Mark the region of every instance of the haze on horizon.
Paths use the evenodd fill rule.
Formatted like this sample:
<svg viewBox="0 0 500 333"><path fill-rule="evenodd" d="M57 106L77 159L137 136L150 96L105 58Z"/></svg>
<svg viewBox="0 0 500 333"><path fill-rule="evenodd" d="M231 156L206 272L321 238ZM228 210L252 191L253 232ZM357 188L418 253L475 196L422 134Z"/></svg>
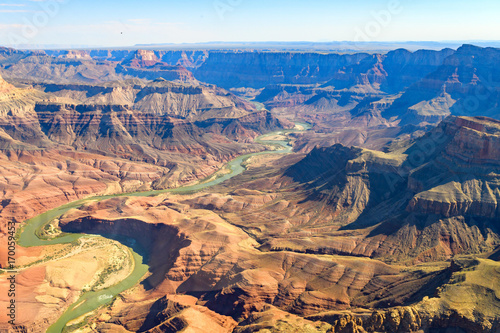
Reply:
<svg viewBox="0 0 500 333"><path fill-rule="evenodd" d="M218 41L431 41L480 40L500 40L500 22L497 16L500 11L500 2L492 0L482 0L474 2L461 0L444 0L439 2L428 0L355 0L350 2L334 0L316 0L308 3L296 0L276 0L272 1L256 0L205 0L171 1L152 0L143 2L131 0L110 0L106 1L84 0L0 0L0 45L8 46L25 45L49 45L130 46L138 44L190 43Z"/></svg>

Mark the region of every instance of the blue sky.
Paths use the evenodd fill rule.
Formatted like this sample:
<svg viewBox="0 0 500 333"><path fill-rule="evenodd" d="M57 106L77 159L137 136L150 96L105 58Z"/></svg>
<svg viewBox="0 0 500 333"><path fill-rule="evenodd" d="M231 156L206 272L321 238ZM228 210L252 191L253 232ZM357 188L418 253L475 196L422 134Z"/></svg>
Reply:
<svg viewBox="0 0 500 333"><path fill-rule="evenodd" d="M48 44L105 46L123 46L152 43L187 43L217 41L338 41L351 40L374 41L434 41L467 40L500 40L500 0L466 0L342 0L312 0L308 1L286 0L142 0L0 0L0 45L33 44L37 45Z"/></svg>

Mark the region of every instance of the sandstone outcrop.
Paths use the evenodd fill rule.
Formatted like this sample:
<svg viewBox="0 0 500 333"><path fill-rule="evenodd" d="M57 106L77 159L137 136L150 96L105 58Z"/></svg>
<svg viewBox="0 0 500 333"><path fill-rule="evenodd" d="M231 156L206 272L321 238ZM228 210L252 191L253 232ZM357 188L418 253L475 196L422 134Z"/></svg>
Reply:
<svg viewBox="0 0 500 333"><path fill-rule="evenodd" d="M280 83L289 84L310 84L328 80L342 67L355 63L368 56L368 54L340 55L336 54L298 53L271 53L249 52L234 53L212 52L204 63L194 71L195 77L201 81L212 83L225 88L234 87L244 87L261 88L267 85Z"/></svg>
<svg viewBox="0 0 500 333"><path fill-rule="evenodd" d="M500 122L485 118L449 118L429 135L436 137L442 133L442 141L446 140L445 146L436 144L428 148L435 150L437 155L431 163L427 162L409 176L409 186L414 190L419 192L409 203L408 210L426 214L437 214L448 217L466 215L489 218L497 218L500 211L498 203L500 199L500 189L498 185L498 176L500 172L499 158L500 154ZM429 174L434 176L429 179Z"/></svg>
<svg viewBox="0 0 500 333"><path fill-rule="evenodd" d="M498 86L494 79L497 74L496 64L500 59L500 53L498 49L477 47L470 45L463 45L456 52L445 59L441 66L421 80L410 86L385 114L386 117L399 116L403 122L414 123L425 121L438 122L450 114L461 116L486 116L498 119L499 117L496 107L499 95ZM434 103L436 107L419 107L418 104L423 101Z"/></svg>
<svg viewBox="0 0 500 333"><path fill-rule="evenodd" d="M171 82L162 78L148 83L138 80L112 82L100 85L68 84L47 84L38 86L46 92L56 96L63 101L72 101L77 104L94 105L122 105L141 112L162 115L166 115L179 118L188 118L192 120L203 120L209 118L236 118L251 112L255 111L255 107L251 104L222 89L212 86L204 86L197 84L184 84Z"/></svg>

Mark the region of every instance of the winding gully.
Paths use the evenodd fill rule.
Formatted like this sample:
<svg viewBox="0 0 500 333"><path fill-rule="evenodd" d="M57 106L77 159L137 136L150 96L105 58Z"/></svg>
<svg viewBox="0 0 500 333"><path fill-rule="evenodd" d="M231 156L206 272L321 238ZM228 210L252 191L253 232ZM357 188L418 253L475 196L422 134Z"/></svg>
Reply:
<svg viewBox="0 0 500 333"><path fill-rule="evenodd" d="M279 146L279 149L243 155L229 162L226 166L231 172L208 182L173 189L131 193L92 197L69 203L28 220L19 237L19 245L24 247L41 246L70 243L85 237L103 237L99 236L80 234L66 234L51 240L43 240L38 237L38 231L47 223L64 214L71 209L79 207L91 201L100 201L121 196L136 197L156 195L164 193L190 193L202 190L221 183L242 173L245 169L243 165L244 161L253 156L268 154L286 154L292 152L292 147L287 141L265 140L276 135L303 131L311 129L311 124L296 122L296 129L272 132L256 138L254 142L270 145ZM148 271L148 267L143 257L126 244L122 244L127 246L134 263L134 267L132 273L118 284L102 290L85 292L80 298L65 311L58 321L48 328L47 333L61 333L69 322L95 310L101 306L108 304L119 294L131 288L139 282Z"/></svg>

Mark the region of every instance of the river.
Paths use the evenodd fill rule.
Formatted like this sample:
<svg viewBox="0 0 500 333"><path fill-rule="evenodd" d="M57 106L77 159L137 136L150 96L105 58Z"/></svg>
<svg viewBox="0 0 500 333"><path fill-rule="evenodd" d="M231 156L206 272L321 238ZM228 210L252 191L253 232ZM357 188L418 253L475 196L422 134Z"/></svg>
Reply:
<svg viewBox="0 0 500 333"><path fill-rule="evenodd" d="M241 173L246 169L243 165L244 161L250 157L266 154L284 154L292 152L292 146L286 141L269 141L265 139L277 135L306 130L311 128L309 124L296 122L296 126L303 127L299 130L283 130L269 133L256 138L256 142L277 146L281 149L249 154L240 156L227 163L226 168L229 168L230 172L213 180L197 184L174 189L150 191L91 197L66 204L28 220L19 237L19 245L26 247L71 243L82 237L102 237L83 234L64 234L57 238L49 240L40 239L37 235L38 230L42 228L45 224L62 215L71 209L79 207L91 201L99 201L121 196L150 196L165 193L187 193L199 191L221 183ZM148 271L148 266L142 256L124 241L121 242L128 247L134 262L134 269L130 275L119 283L111 287L98 291L85 293L72 305L66 310L56 323L48 328L47 333L59 333L63 331L67 323L111 302L115 296L137 284Z"/></svg>

